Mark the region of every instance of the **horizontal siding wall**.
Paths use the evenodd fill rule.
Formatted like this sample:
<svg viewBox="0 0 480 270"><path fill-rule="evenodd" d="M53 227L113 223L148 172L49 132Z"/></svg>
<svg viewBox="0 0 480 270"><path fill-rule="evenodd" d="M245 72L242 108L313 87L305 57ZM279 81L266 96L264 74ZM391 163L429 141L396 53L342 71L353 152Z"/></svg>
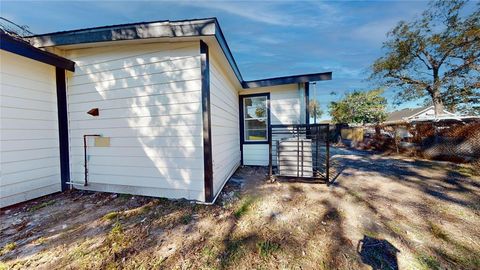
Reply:
<svg viewBox="0 0 480 270"><path fill-rule="evenodd" d="M210 59L210 85L211 107L211 120L213 167L213 180L214 194L218 193L224 184L236 170L241 162L239 123L239 113L238 92L233 84L213 56Z"/></svg>
<svg viewBox="0 0 480 270"><path fill-rule="evenodd" d="M249 166L268 166L269 162L269 145L267 144L244 144L243 147L243 164Z"/></svg>
<svg viewBox="0 0 480 270"><path fill-rule="evenodd" d="M51 66L14 54L1 50L0 55L0 172L0 207L3 207L52 193L61 191L59 154L55 67Z"/></svg>
<svg viewBox="0 0 480 270"><path fill-rule="evenodd" d="M261 93L270 93L271 125L279 124L301 124L305 123L304 104L304 92L303 87L301 87L297 84L289 84L287 85L255 88L243 90L239 93L242 95Z"/></svg>
<svg viewBox="0 0 480 270"><path fill-rule="evenodd" d="M304 88L296 84L289 84L289 85L255 88L241 91L240 94L244 95L260 93L270 93L270 110L271 124L274 125L284 124L282 125L295 124L305 124L305 115ZM243 165L253 165L264 166L268 165L268 144L244 144L243 149ZM276 161L276 147L275 143L272 146L272 157L274 164ZM276 135L272 139L274 142L280 138ZM283 133L280 137L286 137Z"/></svg>
<svg viewBox="0 0 480 270"><path fill-rule="evenodd" d="M72 181L76 183L84 183L83 134L99 134L110 139L110 147L94 147L94 138L88 138L88 176L89 186L85 189L173 198L184 198L204 201L202 124L201 119L201 82L199 50L198 42L187 42L183 43L157 43L76 50L68 51L66 56L77 63L76 72L68 81L68 97L70 144L70 154ZM86 112L93 108L99 108L100 113L98 117L89 116Z"/></svg>

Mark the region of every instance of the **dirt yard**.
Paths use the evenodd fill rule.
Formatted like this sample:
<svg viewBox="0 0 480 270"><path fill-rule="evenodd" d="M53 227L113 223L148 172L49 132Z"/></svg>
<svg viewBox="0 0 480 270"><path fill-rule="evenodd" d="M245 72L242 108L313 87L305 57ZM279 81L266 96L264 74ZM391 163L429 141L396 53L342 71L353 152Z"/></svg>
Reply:
<svg viewBox="0 0 480 270"><path fill-rule="evenodd" d="M273 183L265 182L266 170L262 168L241 168L227 186L215 206L198 205L187 202L123 195L74 191L50 196L2 211L0 231L0 269L190 269L480 269L480 177L472 168L443 162L418 161L402 158L375 156L344 151L334 157L341 166L337 168L338 175L332 185L277 181Z"/></svg>

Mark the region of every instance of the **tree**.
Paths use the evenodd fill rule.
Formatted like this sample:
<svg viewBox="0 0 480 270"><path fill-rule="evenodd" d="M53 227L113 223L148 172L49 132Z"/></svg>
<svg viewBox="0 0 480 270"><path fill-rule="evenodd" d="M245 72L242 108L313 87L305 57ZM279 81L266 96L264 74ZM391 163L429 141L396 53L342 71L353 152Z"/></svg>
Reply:
<svg viewBox="0 0 480 270"><path fill-rule="evenodd" d="M322 114L323 116L323 111L321 108L319 101L315 99L309 101L309 110L311 114L311 115L309 116L314 118L314 122L316 125L317 121L317 118L321 118Z"/></svg>
<svg viewBox="0 0 480 270"><path fill-rule="evenodd" d="M480 115L480 97L479 93L475 93L475 89L460 88L459 90L455 85L450 85L442 94L442 99L445 109L450 112L463 114L468 115ZM425 105L432 105L430 101Z"/></svg>
<svg viewBox="0 0 480 270"><path fill-rule="evenodd" d="M472 12L468 15L462 16L465 12L466 1L461 0L431 2L428 9L424 12L420 18L409 23L402 21L388 34L388 39L383 45L386 54L375 61L372 68L372 78L378 79L387 86L399 89L398 98L399 102L417 99L428 96L435 107L435 115L443 114L443 107L446 102L445 97L459 95L467 98L456 99L456 102L475 100L475 96L479 97L480 76L480 2L476 4Z"/></svg>
<svg viewBox="0 0 480 270"><path fill-rule="evenodd" d="M339 123L360 124L373 123L377 124L384 121L387 118L386 109L387 102L385 98L381 96L384 90L378 89L367 91L366 92L356 91L345 95L343 99L337 102L331 102L329 106L330 114L334 123Z"/></svg>

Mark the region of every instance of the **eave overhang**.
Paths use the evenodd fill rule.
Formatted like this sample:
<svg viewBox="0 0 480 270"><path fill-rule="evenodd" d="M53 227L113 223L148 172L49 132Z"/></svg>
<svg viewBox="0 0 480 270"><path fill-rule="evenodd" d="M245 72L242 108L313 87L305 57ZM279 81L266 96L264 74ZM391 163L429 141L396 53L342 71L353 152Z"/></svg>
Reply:
<svg viewBox="0 0 480 270"><path fill-rule="evenodd" d="M0 49L28 58L63 69L68 70L73 72L75 69L75 63L70 60L48 52L39 49L24 41L11 36L7 34L0 30Z"/></svg>
<svg viewBox="0 0 480 270"><path fill-rule="evenodd" d="M332 72L324 72L322 73L305 74L299 75L287 76L271 78L251 81L243 81L242 86L244 89L253 88L281 85L299 83L304 83L314 81L332 80Z"/></svg>
<svg viewBox="0 0 480 270"><path fill-rule="evenodd" d="M36 47L43 47L62 46L91 43L156 38L169 38L214 36L242 88L245 89L286 84L299 83L303 83L313 81L332 80L332 73L328 72L279 77L273 78L250 81L244 81L223 33L216 18L207 18L205 19L197 19L178 21L158 21L116 25L50 33L28 37Z"/></svg>

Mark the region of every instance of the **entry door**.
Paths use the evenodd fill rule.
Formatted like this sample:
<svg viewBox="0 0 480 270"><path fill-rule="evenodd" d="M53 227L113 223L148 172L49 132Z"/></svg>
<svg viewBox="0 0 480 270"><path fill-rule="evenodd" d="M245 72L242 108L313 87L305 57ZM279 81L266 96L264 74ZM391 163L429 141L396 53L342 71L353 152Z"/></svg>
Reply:
<svg viewBox="0 0 480 270"><path fill-rule="evenodd" d="M240 132L242 157L242 165L268 166L269 148L270 118L270 97L269 93L264 93L262 94L244 95L240 97L240 124L241 128Z"/></svg>

